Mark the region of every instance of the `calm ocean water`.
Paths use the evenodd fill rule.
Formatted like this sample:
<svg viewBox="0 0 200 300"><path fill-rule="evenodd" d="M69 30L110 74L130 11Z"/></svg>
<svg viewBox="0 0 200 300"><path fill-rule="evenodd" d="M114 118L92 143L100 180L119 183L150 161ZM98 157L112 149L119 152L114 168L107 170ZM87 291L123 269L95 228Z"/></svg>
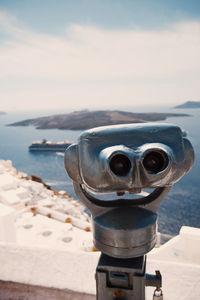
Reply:
<svg viewBox="0 0 200 300"><path fill-rule="evenodd" d="M7 159L12 160L14 165L17 169L30 175L34 174L40 176L46 182L55 188L65 190L76 199L70 178L66 174L63 163L63 155L59 153L32 153L28 151L28 146L35 140L40 140L44 138L53 141L68 140L75 142L82 131L60 130L37 130L32 127L9 127L4 125L20 120L51 114L48 112L40 114L32 112L33 113L24 113L0 115L0 159ZM178 124L188 132L188 136L194 147L196 156L195 164L192 170L176 184L164 202L159 210L159 230L164 233L173 234L177 234L182 225L200 227L200 178L199 174L200 156L200 109L192 110L186 110L162 108L146 108L145 111L165 112L167 111L177 113L187 113L193 115L190 117L183 117L169 118L166 122ZM133 109L128 108L123 110L138 112L144 112L144 108L137 108Z"/></svg>

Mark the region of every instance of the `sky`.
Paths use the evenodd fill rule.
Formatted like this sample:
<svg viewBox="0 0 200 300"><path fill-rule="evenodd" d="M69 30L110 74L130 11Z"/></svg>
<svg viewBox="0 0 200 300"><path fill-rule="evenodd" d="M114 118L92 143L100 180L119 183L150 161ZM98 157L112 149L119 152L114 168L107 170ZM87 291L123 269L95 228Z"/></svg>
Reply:
<svg viewBox="0 0 200 300"><path fill-rule="evenodd" d="M175 105L189 100L200 101L200 1L172 0L59 0L0 0L0 110L7 111L53 110L60 111L73 109L110 108L158 105Z"/></svg>

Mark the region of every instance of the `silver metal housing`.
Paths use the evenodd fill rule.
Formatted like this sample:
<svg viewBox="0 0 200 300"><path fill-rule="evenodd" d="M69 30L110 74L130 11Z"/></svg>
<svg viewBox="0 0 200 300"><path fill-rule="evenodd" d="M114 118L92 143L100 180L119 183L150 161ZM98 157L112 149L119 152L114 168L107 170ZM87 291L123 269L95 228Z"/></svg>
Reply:
<svg viewBox="0 0 200 300"><path fill-rule="evenodd" d="M80 137L77 144L74 144L67 148L65 155L65 167L69 175L73 180L76 194L79 198L92 213L94 233L94 243L97 248L104 253L113 257L126 258L134 257L143 255L149 251L155 246L156 238L156 220L157 216L156 212L165 196L169 191L172 184L179 180L192 167L194 160L194 152L191 144L188 139L184 137L180 128L176 125L155 123L142 123L138 124L133 124L99 127L85 131ZM118 195L126 191L131 193L135 193L145 188L154 188L155 190L147 196L140 199L122 199L118 198L110 201L98 199L98 196L93 196L88 192L95 193L118 193Z"/></svg>

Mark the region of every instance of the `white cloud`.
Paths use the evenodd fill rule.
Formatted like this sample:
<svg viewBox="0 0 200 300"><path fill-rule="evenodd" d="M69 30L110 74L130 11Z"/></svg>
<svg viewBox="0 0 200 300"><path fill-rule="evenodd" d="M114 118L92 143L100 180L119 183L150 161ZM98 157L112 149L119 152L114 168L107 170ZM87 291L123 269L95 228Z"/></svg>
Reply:
<svg viewBox="0 0 200 300"><path fill-rule="evenodd" d="M3 84L0 89L0 99L4 99L4 105L2 102L0 108L22 107L27 108L50 105L51 107L62 106L77 106L81 104L81 108L100 102L101 105L123 104L130 105L136 98L139 104L148 102L157 103L171 101L181 102L190 99L198 100L200 97L199 93L200 63L199 57L200 49L200 23L196 22L173 25L167 29L160 31L128 30L111 30L79 25L73 25L66 29L66 36L56 36L32 32L18 25L16 20L7 14L0 13L0 30L7 36L1 39L0 48L0 80Z"/></svg>

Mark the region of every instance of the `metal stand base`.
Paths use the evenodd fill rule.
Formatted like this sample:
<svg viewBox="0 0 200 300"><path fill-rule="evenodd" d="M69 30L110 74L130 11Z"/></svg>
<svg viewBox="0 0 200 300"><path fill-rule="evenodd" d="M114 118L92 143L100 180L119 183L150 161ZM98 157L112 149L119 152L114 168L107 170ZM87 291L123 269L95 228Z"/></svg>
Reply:
<svg viewBox="0 0 200 300"><path fill-rule="evenodd" d="M128 259L119 259L108 256L104 254L101 254L96 271L97 296L97 300L145 300L145 286L154 286L160 290L161 284L161 275L159 271L156 271L156 275L150 275L145 273L146 267L146 256L142 256L134 258Z"/></svg>
<svg viewBox="0 0 200 300"><path fill-rule="evenodd" d="M102 253L97 267L96 273L97 291L97 300L134 300L145 300L145 270L146 262L144 256L139 257L130 259L121 259L113 258L103 254Z"/></svg>

